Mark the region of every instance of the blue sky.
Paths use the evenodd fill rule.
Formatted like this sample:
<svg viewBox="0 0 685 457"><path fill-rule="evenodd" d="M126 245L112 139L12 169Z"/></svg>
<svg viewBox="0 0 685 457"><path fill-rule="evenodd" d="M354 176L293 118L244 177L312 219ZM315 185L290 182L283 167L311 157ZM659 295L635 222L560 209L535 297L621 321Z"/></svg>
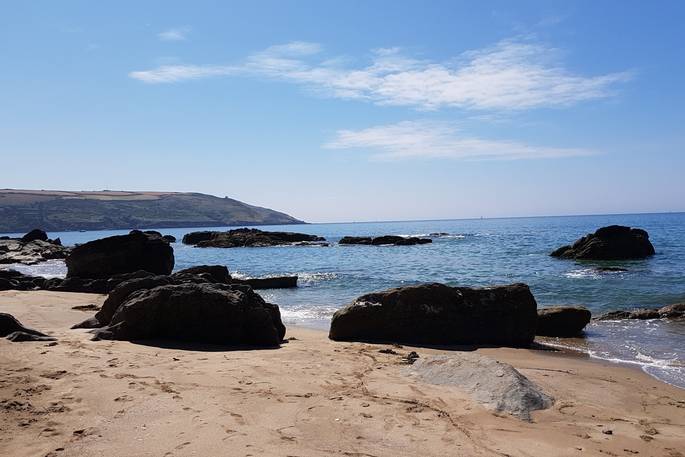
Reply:
<svg viewBox="0 0 685 457"><path fill-rule="evenodd" d="M397 1L103 2L3 2L0 18L0 154L3 172L0 187L82 190L106 189L204 192L282 210L309 221L350 221L672 211L685 211L685 89L685 3L678 1L403 2Z"/></svg>

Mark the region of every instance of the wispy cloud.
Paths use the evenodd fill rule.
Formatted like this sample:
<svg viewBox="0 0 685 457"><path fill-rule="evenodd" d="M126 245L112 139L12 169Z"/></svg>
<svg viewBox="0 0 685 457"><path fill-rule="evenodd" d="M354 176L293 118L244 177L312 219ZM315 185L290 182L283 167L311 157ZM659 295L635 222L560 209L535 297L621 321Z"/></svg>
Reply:
<svg viewBox="0 0 685 457"><path fill-rule="evenodd" d="M377 126L359 130L339 130L334 139L323 146L329 149L360 149L372 152L371 158L387 160L425 158L459 159L466 160L505 160L528 159L545 159L592 155L596 152L584 149L534 146L515 141L485 139L466 135L452 124L441 122L419 121L407 121L394 124Z"/></svg>
<svg viewBox="0 0 685 457"><path fill-rule="evenodd" d="M224 76L234 73L233 67L205 65L204 66L190 65L163 65L153 70L143 71L137 71L129 73L129 77L148 83L156 84L159 83L170 83L195 79L199 79L217 76Z"/></svg>
<svg viewBox="0 0 685 457"><path fill-rule="evenodd" d="M468 51L446 61L434 61L415 58L406 54L398 47L371 50L369 63L353 67L346 58L325 56L320 45L315 43L297 42L274 46L248 56L244 61L234 65L174 66L174 78L158 78L154 75L169 73L169 68L162 67L150 70L132 72L129 76L149 83L175 82L220 74L264 77L291 82L323 95L336 98L364 100L381 105L407 106L420 110L434 110L447 107L482 110L518 110L542 107L568 106L579 102L607 97L614 94L618 83L631 79L631 73L626 71L590 76L579 75L564 67L559 50L527 39L509 39L483 49Z"/></svg>
<svg viewBox="0 0 685 457"><path fill-rule="evenodd" d="M187 26L183 26L185 27L172 28L161 32L157 35L160 40L165 41L181 41L186 40L187 36L190 32L191 28Z"/></svg>

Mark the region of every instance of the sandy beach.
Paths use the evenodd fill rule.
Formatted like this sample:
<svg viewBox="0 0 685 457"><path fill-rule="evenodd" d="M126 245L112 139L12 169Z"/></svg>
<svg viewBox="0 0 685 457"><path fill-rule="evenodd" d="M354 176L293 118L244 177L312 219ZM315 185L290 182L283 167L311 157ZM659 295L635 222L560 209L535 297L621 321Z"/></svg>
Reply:
<svg viewBox="0 0 685 457"><path fill-rule="evenodd" d="M286 343L276 350L230 350L214 347L164 347L117 341L90 341L90 333L68 328L93 313L72 307L102 303L104 296L77 293L0 291L0 311L12 314L25 325L58 337L56 344L43 342L13 343L0 339L0 456L326 456L581 456L685 456L685 391L666 385L634 368L598 362L578 355L543 350L487 348L476 351L512 365L556 399L552 409L534 412L532 423L490 412L454 387L425 384L408 377L401 357L414 350L421 356L452 352L447 350L329 341L325 332L289 326ZM391 347L397 354L378 352Z"/></svg>

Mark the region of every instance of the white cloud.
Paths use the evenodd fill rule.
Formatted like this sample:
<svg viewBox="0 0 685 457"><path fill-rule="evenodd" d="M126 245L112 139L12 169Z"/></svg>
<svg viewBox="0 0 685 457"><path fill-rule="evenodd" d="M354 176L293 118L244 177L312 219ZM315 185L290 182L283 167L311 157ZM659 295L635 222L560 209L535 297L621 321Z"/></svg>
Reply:
<svg viewBox="0 0 685 457"><path fill-rule="evenodd" d="M181 41L186 40L187 36L191 30L191 28L187 26L182 27L174 28L160 32L157 36L160 40L165 41Z"/></svg>
<svg viewBox="0 0 685 457"><path fill-rule="evenodd" d="M421 158L436 158L474 160L544 159L593 155L593 151L582 149L532 146L517 141L493 140L467 136L462 133L452 124L441 122L419 121L406 121L394 124L377 126L359 130L341 130L337 132L336 138L323 146L330 149L360 149L372 151L372 158L387 160Z"/></svg>
<svg viewBox="0 0 685 457"><path fill-rule="evenodd" d="M144 71L136 71L129 73L129 77L148 83L170 83L188 80L205 78L215 76L223 76L231 74L234 70L230 67L205 65L207 66L185 65L163 65L155 69Z"/></svg>
<svg viewBox="0 0 685 457"><path fill-rule="evenodd" d="M148 82L164 83L204 77L195 70L199 68L222 68L227 70L223 74L264 77L292 82L323 95L337 98L365 100L380 105L408 106L421 110L433 110L448 107L482 110L517 110L543 107L566 106L583 101L613 96L617 84L631 79L630 72L611 73L595 76L585 76L573 73L561 64L559 50L529 40L512 39L502 41L491 47L463 53L455 58L439 62L415 58L405 55L400 48L386 48L373 50L368 64L356 67L349 64L348 58L322 56L321 46L315 43L297 42L274 46L249 56L241 63L229 66L188 66L188 77L182 77L181 65L176 67L177 77L170 79L145 79L145 75L158 73L164 69L133 72L129 76ZM204 76L216 76L217 72L209 71Z"/></svg>

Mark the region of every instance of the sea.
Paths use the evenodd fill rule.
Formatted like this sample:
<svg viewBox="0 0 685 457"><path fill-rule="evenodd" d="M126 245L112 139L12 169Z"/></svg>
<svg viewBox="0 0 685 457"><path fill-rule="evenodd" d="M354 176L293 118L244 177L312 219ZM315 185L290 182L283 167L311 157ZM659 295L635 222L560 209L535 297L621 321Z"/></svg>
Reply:
<svg viewBox="0 0 685 457"><path fill-rule="evenodd" d="M264 230L296 231L324 236L330 243L329 247L301 246L251 248L197 248L180 243L184 234L196 230L225 230L233 227L180 228L156 229L179 239L173 245L177 270L204 263L226 265L235 277L256 277L278 275L299 275L299 288L260 291L266 300L280 305L284 323L326 329L334 312L360 295L393 287L428 282L439 282L457 286L484 286L521 282L529 285L540 307L552 305L584 305L596 315L615 310L662 306L685 301L685 213L509 218L316 224L259 227ZM584 339L545 339L546 343L583 352L593 358L636 366L653 376L675 386L685 388L685 321L656 320L593 321L587 326ZM601 227L613 224L644 228L649 234L657 255L645 260L604 262L566 260L550 257L551 251ZM432 244L412 246L341 246L336 243L342 236L395 235L428 236L435 233ZM128 231L50 232L51 237L60 237L64 244L71 245L126 232ZM10 266L30 274L56 277L65 276L66 270L63 261L55 260L32 266ZM628 271L599 271L597 267L621 267Z"/></svg>

